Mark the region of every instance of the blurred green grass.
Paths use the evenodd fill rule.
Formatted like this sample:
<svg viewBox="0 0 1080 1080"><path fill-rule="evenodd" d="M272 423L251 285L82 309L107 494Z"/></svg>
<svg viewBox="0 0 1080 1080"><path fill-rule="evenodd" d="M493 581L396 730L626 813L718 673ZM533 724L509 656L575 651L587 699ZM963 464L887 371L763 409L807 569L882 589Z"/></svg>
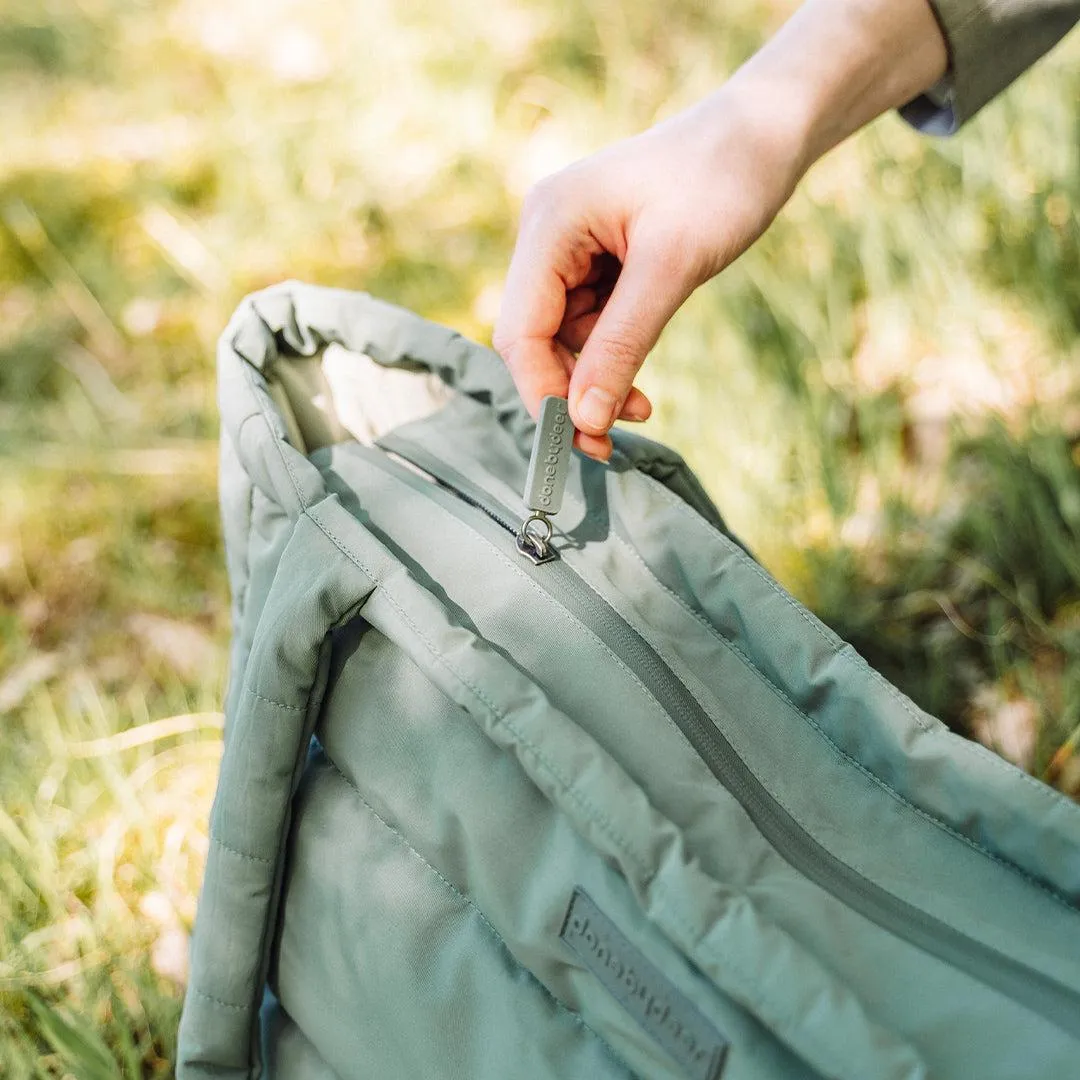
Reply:
<svg viewBox="0 0 1080 1080"><path fill-rule="evenodd" d="M216 506L212 353L215 336L243 293L288 276L367 289L483 339L489 336L522 193L541 175L706 93L778 25L790 5L741 0L725 6L680 0L659 7L596 0L421 3L272 0L0 0L0 467L0 786L0 1074L7 1078L168 1076L217 753L228 625ZM1080 41L1074 38L951 142L928 141L887 117L818 165L763 242L685 306L641 378L658 409L649 431L687 454L737 530L781 580L923 705L1073 796L1080 794L1080 388L1080 227Z"/></svg>

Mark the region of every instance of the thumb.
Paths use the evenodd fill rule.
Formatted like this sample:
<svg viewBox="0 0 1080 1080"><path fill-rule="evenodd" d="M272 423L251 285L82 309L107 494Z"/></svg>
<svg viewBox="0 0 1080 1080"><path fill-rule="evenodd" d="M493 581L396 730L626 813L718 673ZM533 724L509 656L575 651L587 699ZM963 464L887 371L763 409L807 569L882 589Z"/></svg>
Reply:
<svg viewBox="0 0 1080 1080"><path fill-rule="evenodd" d="M575 427L586 433L599 436L605 434L621 411L637 372L668 322L693 289L680 274L672 271L671 260L639 248L629 250L613 291L583 347L570 377L569 410Z"/></svg>

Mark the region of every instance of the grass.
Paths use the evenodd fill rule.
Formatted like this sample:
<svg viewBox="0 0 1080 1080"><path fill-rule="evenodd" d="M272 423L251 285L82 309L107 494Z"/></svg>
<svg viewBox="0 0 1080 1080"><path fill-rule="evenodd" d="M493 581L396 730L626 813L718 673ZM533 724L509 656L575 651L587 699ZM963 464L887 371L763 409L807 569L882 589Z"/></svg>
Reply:
<svg viewBox="0 0 1080 1080"><path fill-rule="evenodd" d="M7 1078L168 1076L217 757L228 626L216 506L212 344L243 293L286 276L365 288L482 338L489 336L521 196L533 179L706 93L781 21L787 4L677 0L660 8L598 0L422 3L273 0L8 0L0 5L0 113L6 144L0 168L0 905L0 1074ZM641 379L658 407L650 431L686 453L738 531L783 581L923 705L1072 796L1080 795L1080 415L1079 40L1072 40L951 142L928 141L887 117L817 166L775 227L751 253L691 300L667 332Z"/></svg>

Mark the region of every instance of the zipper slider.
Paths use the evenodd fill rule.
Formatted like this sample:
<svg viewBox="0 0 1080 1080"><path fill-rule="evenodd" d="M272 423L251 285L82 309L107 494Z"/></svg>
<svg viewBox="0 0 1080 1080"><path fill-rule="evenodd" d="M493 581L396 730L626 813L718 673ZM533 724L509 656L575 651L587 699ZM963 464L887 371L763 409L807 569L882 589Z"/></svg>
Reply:
<svg viewBox="0 0 1080 1080"><path fill-rule="evenodd" d="M518 553L532 561L536 566L557 558L557 551L549 544L554 528L544 512L533 512L525 520L516 532L516 546Z"/></svg>
<svg viewBox="0 0 1080 1080"><path fill-rule="evenodd" d="M538 565L556 557L556 552L550 546L553 528L550 518L560 510L570 468L573 437L573 427L569 419L567 399L548 394L542 401L536 427L523 498L529 513L518 530L516 544L518 552Z"/></svg>

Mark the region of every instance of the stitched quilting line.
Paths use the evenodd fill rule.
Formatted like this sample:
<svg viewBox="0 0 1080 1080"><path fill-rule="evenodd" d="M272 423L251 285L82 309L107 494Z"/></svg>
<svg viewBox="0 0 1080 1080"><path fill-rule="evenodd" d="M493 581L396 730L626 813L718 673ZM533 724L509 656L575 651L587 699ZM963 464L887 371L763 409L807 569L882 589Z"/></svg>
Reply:
<svg viewBox="0 0 1080 1080"><path fill-rule="evenodd" d="M197 996L210 1002L220 1007L238 1011L249 1011L254 1007L250 1004L246 1005L229 1002L206 993L197 987L192 985L191 990Z"/></svg>
<svg viewBox="0 0 1080 1080"><path fill-rule="evenodd" d="M658 899L670 899L670 892L662 883L657 882L647 862L613 826L609 818L598 811L561 773L539 749L469 680L450 664L403 610L383 582L378 586L383 596L425 646L433 660L442 666L483 704L498 724L506 728L519 744L532 754L540 767L558 782L567 796L578 805L588 821L602 832L642 875L641 889L657 886ZM814 1048L826 1059L834 1056L835 1048L824 1046L819 1031L806 1028L793 1013L777 1010L774 1002L764 996L760 977L752 976L735 961L706 939L700 929L686 922L680 911L669 902L667 908L670 916L692 943L691 950L704 954L722 970L730 972L740 984L739 994L743 1003L795 1046ZM315 507L304 512L333 544L374 582L379 579L313 512ZM871 1029L872 1024L865 1016L857 1000L846 991L854 1008ZM826 977L827 984L839 985Z"/></svg>
<svg viewBox="0 0 1080 1080"><path fill-rule="evenodd" d="M525 974L555 1006L558 1011L591 1034L607 1049L611 1056L632 1074L628 1066L605 1038L589 1025L582 1015L571 1009L563 1002L526 966L517 959L503 937L473 899L453 883L412 845L402 831L385 819L367 799L348 775L344 773L323 746L322 751L326 762L366 808L416 859L440 880L447 889L467 904L499 944L512 964Z"/></svg>
<svg viewBox="0 0 1080 1080"><path fill-rule="evenodd" d="M245 493L243 526L242 530L243 542L235 545L239 550L239 554L241 582L235 587L235 598L236 626L240 626L246 606L247 593L250 576L250 552L255 489L245 469L242 474ZM221 434L222 451L243 468L236 445L226 429Z"/></svg>
<svg viewBox="0 0 1080 1080"><path fill-rule="evenodd" d="M306 712L306 706L300 706L287 703L268 697L260 693L253 688L247 687L246 693L262 702L288 711L301 712Z"/></svg>
<svg viewBox="0 0 1080 1080"><path fill-rule="evenodd" d="M274 860L262 857L239 849L225 842L218 836L212 833L209 838L212 843L224 850L237 857L257 863L269 866L275 865Z"/></svg>
<svg viewBox="0 0 1080 1080"><path fill-rule="evenodd" d="M659 495L681 514L692 520L699 529L704 529L709 539L729 549L736 561L754 573L769 590L785 602L835 654L844 653L847 659L887 691L922 730L933 733L939 722L923 713L879 672L867 665L849 645L826 627L784 590L759 563L729 537L706 520L661 482L647 473L636 470L648 484L654 487ZM610 534L620 545L633 554L644 564L650 575L665 588L639 554L619 533L612 529ZM596 521L594 514L582 506L585 519ZM711 629L715 629L696 612L687 609Z"/></svg>

